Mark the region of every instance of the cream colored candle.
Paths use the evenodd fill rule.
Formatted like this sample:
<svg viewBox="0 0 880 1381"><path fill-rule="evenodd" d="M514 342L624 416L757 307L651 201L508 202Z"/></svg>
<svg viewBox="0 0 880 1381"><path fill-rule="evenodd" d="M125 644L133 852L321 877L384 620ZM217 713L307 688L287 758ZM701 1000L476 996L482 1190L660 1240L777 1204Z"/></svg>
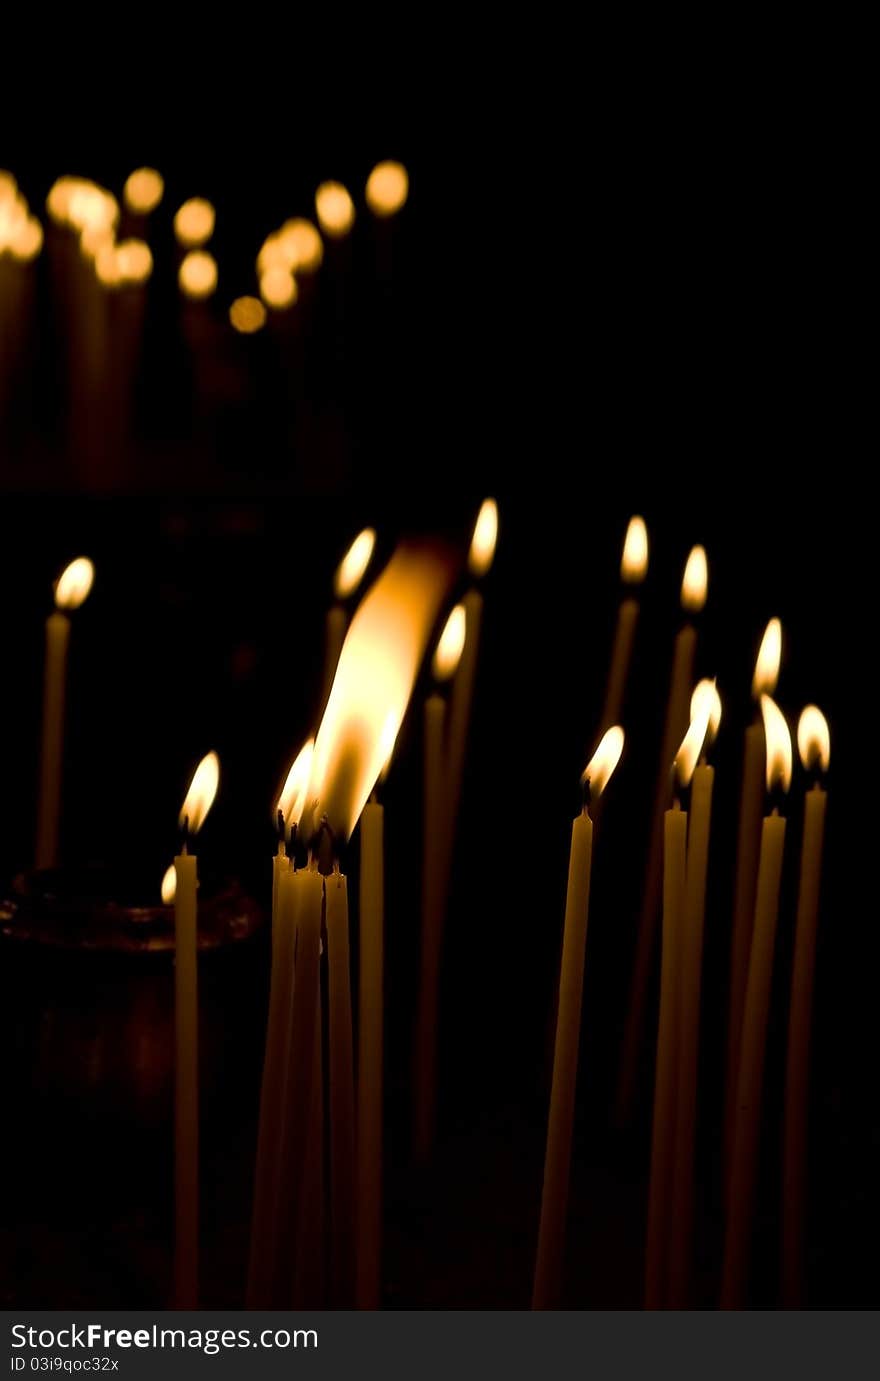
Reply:
<svg viewBox="0 0 880 1381"><path fill-rule="evenodd" d="M725 1092L724 1157L725 1176L729 1175L735 1119L736 1085L747 974L751 942L764 795L765 767L766 760L763 723L759 711L755 722L747 728L745 735L731 937L729 1006ZM767 624L757 656L752 685L752 693L757 705L761 693L774 694L781 662L782 632L779 618L773 618Z"/></svg>
<svg viewBox="0 0 880 1381"><path fill-rule="evenodd" d="M635 595L628 594L620 603L601 721L602 729L620 720L632 656L640 603ZM621 580L626 587L637 587L644 580L648 563L648 537L644 520L637 515L630 519L626 535L621 563Z"/></svg>
<svg viewBox="0 0 880 1381"><path fill-rule="evenodd" d="M593 839L593 826L586 806L572 824L552 1081L532 1303L533 1310L558 1308L562 1288L572 1140L574 1122ZM615 725L605 733L583 776L591 798L598 799L620 757L624 738L622 729Z"/></svg>
<svg viewBox="0 0 880 1381"><path fill-rule="evenodd" d="M41 759L35 856L36 868L47 869L57 866L63 758L64 725L70 619L67 612L78 608L88 596L94 577L94 567L88 558L76 558L61 574L55 586L55 610L46 621L46 639Z"/></svg>
<svg viewBox="0 0 880 1381"><path fill-rule="evenodd" d="M329 1049L330 1137L331 1308L349 1308L353 1298L354 1158L355 1133L354 1115L353 1046L347 879L337 869L325 879L326 929L328 952Z"/></svg>
<svg viewBox="0 0 880 1381"><path fill-rule="evenodd" d="M324 1163L324 1092L321 988L319 983L315 1013L312 1075L308 1107L305 1157L299 1212L301 1220L298 1224L293 1288L290 1303L294 1309L324 1308L325 1302Z"/></svg>
<svg viewBox="0 0 880 1381"><path fill-rule="evenodd" d="M687 621L677 635L675 640L662 744L658 770L644 887L637 933L636 949L623 1038L614 1120L622 1126L630 1122L636 1090L647 993L654 955L656 924L661 892L664 844L664 816L669 793L670 764L687 727L696 645L696 628ZM682 580L681 603L686 614L698 613L705 604L708 581L706 554L703 546L694 546L689 555Z"/></svg>
<svg viewBox="0 0 880 1381"><path fill-rule="evenodd" d="M785 835L785 821L775 810L763 819L754 916L738 1070L733 1149L726 1206L726 1225L720 1307L730 1309L742 1308L747 1284L756 1179L759 1153L764 1062ZM788 791L791 777L791 739L784 717L769 696L761 695L767 751L767 789Z"/></svg>
<svg viewBox="0 0 880 1381"><path fill-rule="evenodd" d="M803 1306L804 1222L806 1203L806 1167L810 1036L816 941L827 794L818 781L805 793L804 814L790 1002L786 1070L783 1148L783 1191L782 1272L783 1308L796 1309ZM804 769L818 773L827 771L830 758L830 739L826 719L815 706L807 706L798 723L798 746Z"/></svg>
<svg viewBox="0 0 880 1381"><path fill-rule="evenodd" d="M383 1021L384 985L384 808L373 799L365 806L360 821L360 943L357 1102L355 1298L357 1309L377 1309L381 1303L383 1065L384 1061Z"/></svg>

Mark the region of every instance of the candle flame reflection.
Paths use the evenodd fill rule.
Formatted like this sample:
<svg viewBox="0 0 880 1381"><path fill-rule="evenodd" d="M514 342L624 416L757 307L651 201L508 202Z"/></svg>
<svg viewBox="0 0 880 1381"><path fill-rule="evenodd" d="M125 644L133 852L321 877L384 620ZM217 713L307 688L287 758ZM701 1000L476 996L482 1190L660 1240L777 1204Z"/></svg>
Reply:
<svg viewBox="0 0 880 1381"><path fill-rule="evenodd" d="M372 528L364 528L354 540L337 568L334 578L334 593L337 599L344 600L350 597L360 585L372 557L376 540L376 531Z"/></svg>
<svg viewBox="0 0 880 1381"><path fill-rule="evenodd" d="M769 620L763 635L756 661L752 685L752 695L756 700L763 694L771 695L775 692L778 680L781 660L782 638L782 631L780 619L775 617Z"/></svg>
<svg viewBox="0 0 880 1381"><path fill-rule="evenodd" d="M707 595L708 579L707 559L704 546L697 545L692 548L687 561L683 577L681 591L681 607L690 612L698 612L704 607Z"/></svg>
<svg viewBox="0 0 880 1381"><path fill-rule="evenodd" d="M798 721L797 736L799 755L803 766L806 770L819 769L823 772L827 772L830 761L830 734L827 719L816 705L808 705L803 710Z"/></svg>
<svg viewBox="0 0 880 1381"><path fill-rule="evenodd" d="M161 883L161 899L164 905L169 905L174 902L176 894L176 869L173 863L166 870Z"/></svg>
<svg viewBox="0 0 880 1381"><path fill-rule="evenodd" d="M219 759L217 753L211 751L201 760L196 769L179 815L179 826L191 835L196 834L201 827L214 801L219 783Z"/></svg>
<svg viewBox="0 0 880 1381"><path fill-rule="evenodd" d="M452 583L454 565L449 555L439 547L400 547L356 610L345 639L327 705L316 740L306 809L300 826L306 840L312 837L325 816L336 837L349 837L382 770L405 713L434 622Z"/></svg>
<svg viewBox="0 0 880 1381"><path fill-rule="evenodd" d="M715 680L706 678L700 681L695 688L692 695L690 707L690 716L692 720L701 712L704 700L708 701L709 707L709 716L705 742L706 747L710 746L716 739L722 715L722 704L716 685Z"/></svg>
<svg viewBox="0 0 880 1381"><path fill-rule="evenodd" d="M55 585L55 604L58 609L72 610L81 606L89 594L93 584L95 571L93 564L89 558L81 557L71 562L62 572Z"/></svg>
<svg viewBox="0 0 880 1381"><path fill-rule="evenodd" d="M305 803L315 744L314 738L310 738L305 743L292 764L277 802L276 813L281 812L288 837L293 826L299 824Z"/></svg>
<svg viewBox="0 0 880 1381"><path fill-rule="evenodd" d="M674 772L678 785L683 788L689 785L696 767L708 733L713 706L712 696L701 694L695 709L692 702L692 716L691 721L674 761Z"/></svg>
<svg viewBox="0 0 880 1381"><path fill-rule="evenodd" d="M469 569L474 576L481 577L487 573L493 562L498 532L498 511L496 501L492 498L487 498L481 505L474 528L469 554Z"/></svg>
<svg viewBox="0 0 880 1381"><path fill-rule="evenodd" d="M591 799L597 799L604 790L621 757L624 744L624 732L621 726L615 725L606 730L582 775L581 782L589 785Z"/></svg>
<svg viewBox="0 0 880 1381"><path fill-rule="evenodd" d="M634 515L629 522L625 539L621 563L621 579L628 584L638 584L642 582L647 572L648 560L648 537L646 525L642 516Z"/></svg>
<svg viewBox="0 0 880 1381"><path fill-rule="evenodd" d="M767 693L760 696L760 704L764 725L766 744L766 779L768 792L779 787L786 793L790 788L792 772L792 745L791 736L785 717L773 699Z"/></svg>
<svg viewBox="0 0 880 1381"><path fill-rule="evenodd" d="M463 604L457 604L449 614L437 644L432 663L433 678L439 682L450 679L457 669L463 649L466 635L466 612Z"/></svg>

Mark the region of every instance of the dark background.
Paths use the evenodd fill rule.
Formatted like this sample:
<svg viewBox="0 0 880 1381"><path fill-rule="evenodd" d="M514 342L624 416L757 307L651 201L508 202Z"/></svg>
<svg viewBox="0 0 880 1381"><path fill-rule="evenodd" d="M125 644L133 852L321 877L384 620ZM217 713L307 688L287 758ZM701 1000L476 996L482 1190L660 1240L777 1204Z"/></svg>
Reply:
<svg viewBox="0 0 880 1381"><path fill-rule="evenodd" d="M409 1046L417 967L421 688L388 781L387 1304L519 1308L528 1301L546 1119L548 1027L560 933L570 818L578 806L578 777L593 748L618 597L619 550L630 513L645 515L652 547L627 708L625 757L608 793L595 865L570 1236L569 1305L617 1308L639 1304L651 1080L647 1046L639 1118L629 1135L611 1133L608 1114L630 966L681 570L693 542L707 546L711 589L699 633L698 674L717 675L724 708L717 763L702 1025L697 1304L712 1307L720 1259L717 1169L731 891L741 750L754 654L768 616L782 617L785 652L778 696L793 725L804 702L818 702L831 722L832 764L817 983L812 1097L809 1303L820 1307L876 1304L875 932L862 873L867 695L860 651L871 622L855 401L864 378L847 319L853 290L839 167L832 137L802 101L723 99L661 82L636 106L624 90L562 98L538 115L531 99L415 129L404 106L280 120L271 104L124 139L58 129L39 146L0 147L38 216L56 175L82 172L119 193L126 174L144 161L162 169L167 191L150 232L155 254L128 417L117 406L122 365L114 359L98 406L71 407L66 344L47 245L32 272L33 298L2 415L0 597L5 627L0 858L5 879L30 861L45 618L57 570L81 552L95 559L96 588L73 622L63 844L68 859L127 859L134 874L162 878L187 777L209 746L221 754L221 794L200 841L200 860L266 899L275 783L314 722L324 621L335 561L364 522L376 525L386 554L400 535L439 531L465 553L471 519L486 492L499 499L498 559L486 584L484 637L444 959L440 1146L434 1167L417 1174L408 1158ZM169 1144L161 1117L130 1168L106 1151L109 1181L94 1172L94 1145L132 1149L109 1104L99 1116L86 1097L77 1103L82 1148L63 1172L39 1156L6 1230L7 1299L20 1304L161 1303L167 1285ZM259 1059L251 1032L238 1047L233 1096L219 1092L206 1113L206 1305L240 1301ZM359 207L352 241L333 247L289 318L250 338L235 337L224 315L233 296L255 290L254 259L264 236L290 215L313 214L313 187L329 176L346 181ZM778 1126L803 774L796 770L768 1059L764 1166L753 1274L753 1304L777 1303ZM208 308L182 319L169 220L182 198L198 193L216 202L220 289ZM401 157L411 173L410 201L396 222L378 227L362 203L365 175L380 157ZM36 1137L57 1141L51 1103L38 1087L30 1105ZM33 1161L29 1127L17 1128L7 1183ZM248 1002L259 1030L259 980L251 976ZM75 1197L81 1213L36 1208Z"/></svg>

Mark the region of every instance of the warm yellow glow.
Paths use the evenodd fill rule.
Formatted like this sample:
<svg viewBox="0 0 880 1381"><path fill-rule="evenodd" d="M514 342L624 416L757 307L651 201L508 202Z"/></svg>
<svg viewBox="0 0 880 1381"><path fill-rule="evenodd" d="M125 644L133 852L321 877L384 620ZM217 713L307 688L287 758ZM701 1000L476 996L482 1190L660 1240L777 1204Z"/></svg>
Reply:
<svg viewBox="0 0 880 1381"><path fill-rule="evenodd" d="M264 242L258 254L256 263L258 276L261 276L269 270L273 268L279 267L291 272L297 267L296 245L283 239L279 231L268 236Z"/></svg>
<svg viewBox="0 0 880 1381"><path fill-rule="evenodd" d="M214 801L219 783L219 759L216 752L211 751L198 764L180 812L179 827L191 835L196 834L201 827Z"/></svg>
<svg viewBox="0 0 880 1381"><path fill-rule="evenodd" d="M472 574L479 577L485 575L491 567L496 547L498 531L498 514L497 505L494 499L488 497L481 506L475 525L469 553L469 568Z"/></svg>
<svg viewBox="0 0 880 1381"><path fill-rule="evenodd" d="M763 693L760 698L760 705L764 724L766 748L766 779L768 792L778 787L787 792L790 788L792 772L792 743L790 731L784 716L779 708L769 695Z"/></svg>
<svg viewBox="0 0 880 1381"><path fill-rule="evenodd" d="M138 284L146 282L152 272L153 262L152 254L149 247L143 240L133 238L120 242L116 248L117 267L121 281L125 283Z"/></svg>
<svg viewBox="0 0 880 1381"><path fill-rule="evenodd" d="M365 574L373 554L377 533L371 528L365 528L355 538L335 572L333 586L336 599L345 600L355 593Z"/></svg>
<svg viewBox="0 0 880 1381"><path fill-rule="evenodd" d="M199 197L189 199L181 205L174 217L174 230L176 238L181 245L191 248L201 246L211 238L215 227L215 209L209 201Z"/></svg>
<svg viewBox="0 0 880 1381"><path fill-rule="evenodd" d="M95 272L100 282L106 286L117 286L121 281L121 273L115 245L111 238L98 250L95 256Z"/></svg>
<svg viewBox="0 0 880 1381"><path fill-rule="evenodd" d="M404 166L396 161L384 161L376 165L370 174L366 186L366 200L373 213L380 217L388 217L399 211L407 200L409 185L408 175Z"/></svg>
<svg viewBox="0 0 880 1381"><path fill-rule="evenodd" d="M830 759L830 735L828 723L823 713L814 705L808 705L802 712L799 719L797 730L798 750L803 767L807 770L819 769L824 772L828 770Z"/></svg>
<svg viewBox="0 0 880 1381"><path fill-rule="evenodd" d="M685 568L681 590L681 602L682 608L691 612L698 612L704 607L707 595L708 575L706 552L703 546L697 545L691 549Z"/></svg>
<svg viewBox="0 0 880 1381"><path fill-rule="evenodd" d="M284 309L294 304L299 294L295 278L285 267L279 264L266 269L260 276L260 294L265 304L277 310Z"/></svg>
<svg viewBox="0 0 880 1381"><path fill-rule="evenodd" d="M647 529L643 518L637 515L630 518L625 539L621 563L621 579L628 584L638 584L642 582L647 572L648 560L648 538Z"/></svg>
<svg viewBox="0 0 880 1381"><path fill-rule="evenodd" d="M204 300L216 290L218 276L217 264L212 255L206 251L196 250L187 253L181 262L178 274L179 286L184 295L193 300Z"/></svg>
<svg viewBox="0 0 880 1381"><path fill-rule="evenodd" d="M287 255L289 262L288 267L305 272L312 272L320 266L323 258L323 243L316 227L307 218L293 218L284 223L279 234L279 241L282 252Z"/></svg>
<svg viewBox="0 0 880 1381"><path fill-rule="evenodd" d="M691 721L701 713L704 701L707 700L709 705L709 715L706 742L707 747L715 741L720 725L722 714L722 704L714 679L703 679L698 683L693 692L690 707Z"/></svg>
<svg viewBox="0 0 880 1381"><path fill-rule="evenodd" d="M401 547L355 611L344 642L327 706L316 740L307 805L302 824L305 839L311 838L325 816L337 837L349 836L382 770L405 713L434 622L451 585L454 564L447 555L434 548Z"/></svg>
<svg viewBox="0 0 880 1381"><path fill-rule="evenodd" d="M0 254L11 248L25 231L28 221L28 209L26 201L17 194L0 202Z"/></svg>
<svg viewBox="0 0 880 1381"><path fill-rule="evenodd" d="M590 798L595 801L604 790L621 757L624 744L624 732L621 726L615 725L605 731L593 756L582 774L582 783L589 783Z"/></svg>
<svg viewBox="0 0 880 1381"><path fill-rule="evenodd" d="M161 885L161 897L163 904L169 905L174 902L176 894L176 869L173 863L167 869L163 877Z"/></svg>
<svg viewBox="0 0 880 1381"><path fill-rule="evenodd" d="M52 220L61 225L67 221L71 198L81 180L70 177L61 177L55 181L47 196L47 210Z"/></svg>
<svg viewBox="0 0 880 1381"><path fill-rule="evenodd" d="M341 238L349 232L355 219L354 203L348 191L343 184L335 181L329 181L319 185L315 196L316 212L321 229L330 237Z"/></svg>
<svg viewBox="0 0 880 1381"><path fill-rule="evenodd" d="M69 195L67 202L66 220L80 233L88 228L103 227L109 229L115 228L119 219L119 206L115 197L110 193L93 182L82 180L75 180L75 185Z"/></svg>
<svg viewBox="0 0 880 1381"><path fill-rule="evenodd" d="M432 663L432 674L438 682L450 679L456 672L464 646L466 634L466 611L463 604L457 604L449 614L437 644Z"/></svg>
<svg viewBox="0 0 880 1381"><path fill-rule="evenodd" d="M123 198L127 208L135 214L146 215L153 211L160 203L164 192L164 182L160 174L154 168L142 167L131 173L124 184Z"/></svg>
<svg viewBox="0 0 880 1381"><path fill-rule="evenodd" d="M235 300L231 305L229 311L229 319L235 330L244 334L253 334L264 326L266 319L266 313L265 308L260 300L251 296L243 296Z"/></svg>
<svg viewBox="0 0 880 1381"><path fill-rule="evenodd" d="M80 234L80 248L83 254L95 259L100 251L108 246L113 247L115 243L115 232L113 228L101 223L88 226Z"/></svg>
<svg viewBox="0 0 880 1381"><path fill-rule="evenodd" d="M688 787L704 746L709 727L712 705L712 697L701 695L694 713L692 703L692 716L690 724L674 761L674 770L677 783L682 787Z"/></svg>
<svg viewBox="0 0 880 1381"><path fill-rule="evenodd" d="M29 215L18 227L9 240L9 247L14 258L22 262L29 262L36 258L42 248L44 236L42 227L39 221Z"/></svg>
<svg viewBox="0 0 880 1381"><path fill-rule="evenodd" d="M83 556L71 562L62 572L55 585L55 604L58 609L72 610L81 606L89 594L93 584L95 572L93 562Z"/></svg>
<svg viewBox="0 0 880 1381"><path fill-rule="evenodd" d="M305 804L315 743L311 737L303 746L290 768L276 806L276 815L280 811L284 820L286 831L288 836L294 824L298 826Z"/></svg>
<svg viewBox="0 0 880 1381"><path fill-rule="evenodd" d="M15 199L18 193L18 187L16 178L7 170L0 168L0 206Z"/></svg>
<svg viewBox="0 0 880 1381"><path fill-rule="evenodd" d="M776 690L781 662L782 632L780 619L773 617L768 623L761 642L755 666L752 685L753 698L757 699L763 694L772 695Z"/></svg>

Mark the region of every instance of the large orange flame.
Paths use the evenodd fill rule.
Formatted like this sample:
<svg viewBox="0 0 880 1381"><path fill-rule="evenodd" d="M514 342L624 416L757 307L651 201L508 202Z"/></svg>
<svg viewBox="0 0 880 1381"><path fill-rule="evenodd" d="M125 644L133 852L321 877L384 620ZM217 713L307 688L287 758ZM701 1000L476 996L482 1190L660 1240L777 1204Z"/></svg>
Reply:
<svg viewBox="0 0 880 1381"><path fill-rule="evenodd" d="M779 708L769 695L761 694L760 704L764 725L766 744L766 779L768 792L779 787L786 793L790 788L792 773L792 743L790 731L784 716Z"/></svg>
<svg viewBox="0 0 880 1381"><path fill-rule="evenodd" d="M314 739L310 738L303 746L291 766L277 803L276 813L281 812L288 836L294 824L298 826L305 804L314 750Z"/></svg>
<svg viewBox="0 0 880 1381"><path fill-rule="evenodd" d="M590 795L593 800L597 799L604 790L621 757L624 744L624 732L621 726L615 725L606 730L582 775L582 783L589 783Z"/></svg>
<svg viewBox="0 0 880 1381"><path fill-rule="evenodd" d="M197 834L215 798L219 783L219 759L216 753L212 751L207 754L197 766L179 815L179 826L191 835Z"/></svg>
<svg viewBox="0 0 880 1381"><path fill-rule="evenodd" d="M762 638L755 666L752 687L753 698L757 699L763 694L773 695L778 681L781 660L782 638L782 629L780 620L775 617L769 620Z"/></svg>
<svg viewBox="0 0 880 1381"><path fill-rule="evenodd" d="M715 741L720 725L722 714L722 704L714 679L705 678L698 683L692 694L690 709L690 716L693 721L701 712L704 701L708 701L709 707L709 717L705 743L707 747Z"/></svg>
<svg viewBox="0 0 880 1381"><path fill-rule="evenodd" d="M692 702L692 719L674 761L674 769L677 782L682 787L687 787L691 781L707 736L713 708L713 701L711 695L699 695L695 708Z"/></svg>

